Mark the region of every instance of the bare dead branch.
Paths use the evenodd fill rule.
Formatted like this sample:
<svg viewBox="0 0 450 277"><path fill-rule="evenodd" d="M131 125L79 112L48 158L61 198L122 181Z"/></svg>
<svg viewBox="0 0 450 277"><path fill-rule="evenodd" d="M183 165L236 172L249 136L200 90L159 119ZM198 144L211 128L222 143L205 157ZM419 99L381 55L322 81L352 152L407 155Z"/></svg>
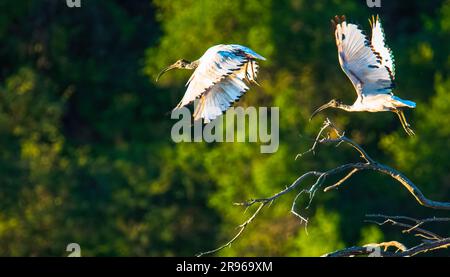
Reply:
<svg viewBox="0 0 450 277"><path fill-rule="evenodd" d="M199 257L203 257L201 256L212 254L221 250L231 245L244 231L249 224L254 220L261 210L268 202L264 203L261 203L260 205L250 218L245 221L245 222L238 226L238 231L234 237L229 241L223 245L215 249L208 251L199 253L195 256Z"/></svg>
<svg viewBox="0 0 450 277"><path fill-rule="evenodd" d="M351 257L358 256L375 255L376 249L369 246L363 247L365 246L354 246L352 247L346 248L322 255L321 257ZM378 255L383 257L390 256L390 254L391 253L380 250L376 255L377 257Z"/></svg>
<svg viewBox="0 0 450 277"><path fill-rule="evenodd" d="M433 241L427 241L417 246L411 248L403 252L399 256L405 257L414 256L421 253L424 253L440 249L448 248L450 245L450 238L446 238L441 240Z"/></svg>
<svg viewBox="0 0 450 277"><path fill-rule="evenodd" d="M415 184L400 172L386 165L384 165L376 161L357 143L345 136L345 133L336 128L332 122L327 118L319 132L311 148L302 154L297 155L296 159L308 153L315 153L319 145L332 144L338 145L345 144L356 150L359 154L363 161L345 164L331 169L325 172L315 171L306 172L294 181L291 185L269 197L249 200L250 201L234 204L247 208L257 203L261 204L254 214L246 221L242 224L238 226L239 230L237 234L229 241L220 247L210 251L200 253L196 256L201 256L217 252L230 245L242 234L245 229L256 217L265 206L272 203L282 196L292 191L301 185L307 177L312 176L317 178L309 189L304 189L297 194L292 204L291 211L295 216L299 217L306 227L308 220L297 212L295 208L298 198L303 194L309 195L309 202L306 208L309 207L316 193L324 184L327 178L346 172L349 172L336 183L325 188L323 192L327 192L337 188L356 173L365 170L369 170L385 174L391 177L405 187L420 205L433 209L450 210L450 202L441 202L428 199ZM413 232L417 235L433 241L424 242L424 246L414 250L420 252L409 252L413 254L429 251L427 247L447 247L447 244L431 244L444 240L441 236L418 227L430 221L418 221L413 225L405 223L393 222L386 219L385 222L373 222L381 225L389 223L406 228L403 232ZM368 254L366 250L357 247L336 252L326 255L333 256L355 253L363 253ZM333 139L329 131L326 137L322 135L328 130L334 133ZM386 256L393 254L385 251L384 251ZM414 249L412 248L401 253Z"/></svg>
<svg viewBox="0 0 450 277"><path fill-rule="evenodd" d="M252 215L250 218L240 225L238 227L238 231L234 237L229 241L223 245L215 249L197 254L196 256L199 257L206 255L212 254L221 250L231 245L243 232L248 225L252 222L262 209L266 205L271 203L278 198L294 189L301 184L303 180L310 176L319 176L324 173L312 171L306 173L301 176L296 180L288 187L272 196L267 198L258 199L254 199L247 202L238 203L234 203L234 205L239 206L243 206L247 208L257 203L260 204L258 208ZM302 220L306 225L307 219L303 217L295 211L295 204L297 199L301 193L299 193L293 203L291 210L291 212Z"/></svg>
<svg viewBox="0 0 450 277"><path fill-rule="evenodd" d="M432 232L419 228L415 228L415 236L422 237L429 240L438 240L442 239L440 236ZM365 220L365 222L372 223L376 224L380 226L387 224L390 224L394 226L404 227L405 229L402 231L412 228L413 226L408 224L402 223L389 219L386 220L382 222L380 222L373 220Z"/></svg>
<svg viewBox="0 0 450 277"><path fill-rule="evenodd" d="M350 168L360 170L370 170L379 172L389 176L397 181L407 189L414 197L418 203L426 207L435 209L450 210L450 202L441 202L428 199L415 184L400 172L390 167L377 162L369 156L363 148L352 140L348 138L333 125L329 119L327 119L319 134L320 136L327 128L331 128L339 137L336 139L331 139L328 137L320 139L313 144L312 149L314 149L321 144L331 144L329 143L339 144L343 142L357 150L362 158L367 162L365 163L356 163L347 165ZM325 189L328 191L339 186L330 186ZM331 173L339 173L339 171ZM348 179L344 177L344 181Z"/></svg>
<svg viewBox="0 0 450 277"><path fill-rule="evenodd" d="M401 255L396 253L403 253L408 250L403 244L396 241L388 241L390 242L375 243L362 246L355 246L336 251L322 255L322 257L348 257L361 256L382 257L389 257L399 255ZM396 252L388 252L389 247L395 248ZM384 247L384 250L380 249Z"/></svg>
<svg viewBox="0 0 450 277"><path fill-rule="evenodd" d="M379 247L379 248L383 247L385 252L391 247L395 248L397 253L397 251L406 251L407 248L401 243L396 241L390 241L388 242L384 242L373 244L368 244L363 246L366 247Z"/></svg>
<svg viewBox="0 0 450 277"><path fill-rule="evenodd" d="M379 218L397 220L404 220L411 221L417 224L421 223L423 224L431 222L449 222L450 220L450 218L446 217L436 217L421 219L416 219L411 217L403 216L392 216L380 214L369 214L365 217Z"/></svg>
<svg viewBox="0 0 450 277"><path fill-rule="evenodd" d="M419 245L403 251L393 252L389 252L384 250L378 249L375 246L378 244L363 246L355 246L336 251L322 255L322 257L347 257L368 255L372 255L375 257L409 257L414 256L418 254L433 251L450 247L450 238L446 238L438 241L427 241ZM382 243L377 245L383 245Z"/></svg>
<svg viewBox="0 0 450 277"><path fill-rule="evenodd" d="M450 221L450 218L437 218L437 217L422 219L417 219L409 217L403 216L390 216L378 214L370 214L365 217L372 218L377 218L385 220L381 222L374 220L367 220L365 221L377 224L381 226L386 224L390 224L394 226L398 226L404 228L401 233L415 233L415 236L419 236L429 240L439 240L443 239L443 237L432 232L419 227L427 223L432 222L446 222ZM408 221L408 223L401 222L399 220ZM413 226L410 222L414 223Z"/></svg>
<svg viewBox="0 0 450 277"><path fill-rule="evenodd" d="M328 120L328 117L327 119L324 123L322 127L319 131L313 144L311 148L305 152L297 155L295 158L295 160L296 160L306 154L311 152L314 154L315 154L315 150L319 142L323 132L330 126L331 122L331 121Z"/></svg>
<svg viewBox="0 0 450 277"><path fill-rule="evenodd" d="M340 250L325 255L323 256L330 257L356 256L367 255L373 248L380 247L384 247L384 250L378 249L377 253L381 256L391 256L406 257L413 256L418 254L450 247L450 238L445 238L430 231L417 227L430 222L446 222L450 221L450 218L437 218L437 217L422 219L417 219L405 216L390 216L378 214L374 214L365 216L372 218L380 219L385 221L367 220L365 222L371 222L381 226L389 224L403 228L403 233L415 233L415 236L419 236L427 239L418 245L407 249L403 244L396 242L384 242L377 244L371 244L360 247L352 247ZM396 247L397 251L393 253L387 251L390 246Z"/></svg>
<svg viewBox="0 0 450 277"><path fill-rule="evenodd" d="M275 200L285 194L291 191L301 184L304 180L305 179L310 176L320 176L324 174L325 173L315 171L311 171L304 174L295 180L291 185L287 187L283 190L277 193L272 196L267 198L253 199L246 202L238 203L234 203L234 205L248 207L256 203L266 203L271 202Z"/></svg>
<svg viewBox="0 0 450 277"><path fill-rule="evenodd" d="M333 189L337 189L338 187L339 186L352 176L360 170L356 168L354 168L344 177L334 184L325 188L324 191L325 192L326 192Z"/></svg>

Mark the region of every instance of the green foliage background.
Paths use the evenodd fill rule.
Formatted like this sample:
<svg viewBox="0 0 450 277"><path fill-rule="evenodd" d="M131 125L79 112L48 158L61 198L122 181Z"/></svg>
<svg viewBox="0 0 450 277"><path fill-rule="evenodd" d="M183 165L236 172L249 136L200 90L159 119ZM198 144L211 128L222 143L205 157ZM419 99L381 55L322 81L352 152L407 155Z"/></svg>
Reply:
<svg viewBox="0 0 450 277"><path fill-rule="evenodd" d="M355 99L353 88L339 67L330 22L333 15L342 14L368 28L367 17L379 13L384 23L387 40L395 55L397 68L397 95L418 102L418 109L406 113L418 136L410 138L405 135L396 117L389 113L370 113L350 114L327 110L327 115L378 160L402 171L421 187L426 195L436 200L450 200L450 51L450 0L382 1L382 9L369 9L364 1L250 0L217 1L213 0L130 1L120 0L82 1L82 7L69 9L64 1L42 0L1 0L0 8L0 256L66 256L65 247L70 242L80 243L83 256L191 256L200 251L215 248L233 236L238 225L250 214L231 203L269 195L282 189L305 171L332 167L358 158L354 152L344 148L324 148L315 156L307 156L295 161L296 154L307 149L324 116L308 122L311 111L332 98L340 98L349 104ZM338 191L317 194L310 209L301 211L310 221L307 234L297 218L289 212L294 194L285 196L264 211L232 246L217 254L227 256L316 256L342 247L386 240L399 240L411 245L419 240L392 227L379 227L363 222L365 213L379 213L415 216L449 216L445 213L421 208L404 189L387 177L368 172L358 174ZM168 114L185 92L184 84L191 72L183 71L167 73L158 85L153 80L160 69L180 58L194 60L213 44L236 43L249 46L268 59L261 63L260 80L262 87L253 87L238 103L243 106L280 106L280 148L275 154L260 154L258 144L240 143L205 144L201 143L174 144L169 136L173 122ZM438 232L449 233L449 227L429 226ZM440 251L437 255L449 255L448 251Z"/></svg>

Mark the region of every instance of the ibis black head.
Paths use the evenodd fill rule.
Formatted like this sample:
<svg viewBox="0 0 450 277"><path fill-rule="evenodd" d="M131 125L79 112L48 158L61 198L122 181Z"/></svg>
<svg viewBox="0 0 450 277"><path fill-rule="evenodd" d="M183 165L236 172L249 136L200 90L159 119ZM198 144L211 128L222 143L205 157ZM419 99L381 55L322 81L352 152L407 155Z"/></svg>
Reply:
<svg viewBox="0 0 450 277"><path fill-rule="evenodd" d="M156 82L158 82L158 81L162 75L168 71L172 70L173 69L181 69L188 68L191 63L191 62L188 61L183 59L180 59L173 64L167 67L161 71L158 75L156 79Z"/></svg>
<svg viewBox="0 0 450 277"><path fill-rule="evenodd" d="M320 107L314 111L310 117L310 120L317 114L322 111L326 109L331 107L332 108L338 108L342 105L342 101L338 99L332 99L332 100L325 104Z"/></svg>

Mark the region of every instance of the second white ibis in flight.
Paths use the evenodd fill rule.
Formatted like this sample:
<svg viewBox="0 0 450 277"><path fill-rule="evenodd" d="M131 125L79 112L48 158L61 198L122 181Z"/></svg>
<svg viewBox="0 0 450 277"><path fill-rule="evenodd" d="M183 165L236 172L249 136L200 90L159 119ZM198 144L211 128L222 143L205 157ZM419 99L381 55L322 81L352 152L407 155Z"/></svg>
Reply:
<svg viewBox="0 0 450 277"><path fill-rule="evenodd" d="M217 45L208 49L200 59L192 62L182 59L164 69L158 76L156 81L166 72L173 69L188 69L195 70L186 84L187 90L179 103L174 110L187 105L196 99L200 99L193 115L195 120L203 118L205 123L207 123L219 116L229 109L234 102L238 101L243 94L249 89L248 84L253 83L257 84L256 79L258 71L258 66L257 59L264 60L266 59L249 48L239 45L234 44L230 45Z"/></svg>
<svg viewBox="0 0 450 277"><path fill-rule="evenodd" d="M391 92L394 87L395 69L394 60L392 52L385 43L383 30L378 16L369 20L372 30L372 36L370 41L364 34L360 28L355 24L347 23L343 15L340 19L337 15L332 22L335 27L335 37L338 53L338 58L342 69L345 73L352 83L357 93L357 98L353 105L346 105L335 99L320 107L313 113L311 117L323 110L330 107L340 109L351 112L358 112L362 111L373 112L390 111L396 113L404 129L408 135L415 135L407 122L403 112L404 108L415 108L416 104L412 101L400 99Z"/></svg>

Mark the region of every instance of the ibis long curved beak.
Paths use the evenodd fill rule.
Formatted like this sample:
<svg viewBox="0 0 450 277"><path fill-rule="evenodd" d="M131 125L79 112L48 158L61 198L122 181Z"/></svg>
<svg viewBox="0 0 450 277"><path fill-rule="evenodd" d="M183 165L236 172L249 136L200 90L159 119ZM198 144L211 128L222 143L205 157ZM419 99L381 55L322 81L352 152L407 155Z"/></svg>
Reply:
<svg viewBox="0 0 450 277"><path fill-rule="evenodd" d="M321 106L312 113L309 120L311 121L314 116L323 110L328 108L332 106L331 102L328 103Z"/></svg>
<svg viewBox="0 0 450 277"><path fill-rule="evenodd" d="M174 64L172 65L171 65L161 71L158 75L156 79L156 82L158 82L158 81L162 75L168 71L169 71L176 68L175 64Z"/></svg>

